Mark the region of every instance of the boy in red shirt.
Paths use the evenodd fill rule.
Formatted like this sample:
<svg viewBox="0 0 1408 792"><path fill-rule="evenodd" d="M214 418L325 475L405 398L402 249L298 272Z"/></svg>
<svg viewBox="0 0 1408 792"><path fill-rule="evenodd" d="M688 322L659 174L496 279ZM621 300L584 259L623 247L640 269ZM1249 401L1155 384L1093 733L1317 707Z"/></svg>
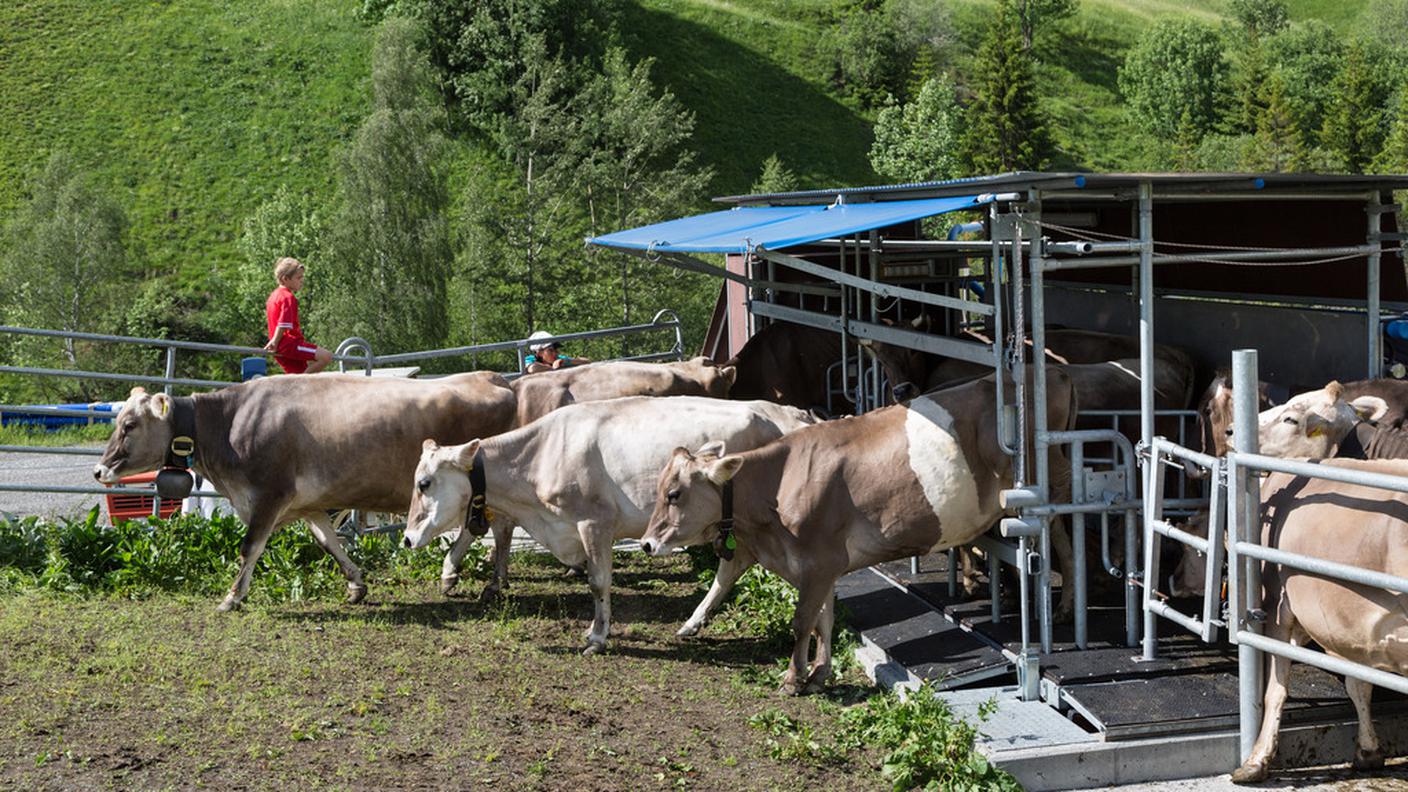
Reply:
<svg viewBox="0 0 1408 792"><path fill-rule="evenodd" d="M304 265L292 257L283 257L276 262L275 275L279 285L269 296L266 302L266 315L269 339L264 348L275 354L275 359L288 374L315 373L325 368L332 359L332 354L306 340L302 334L298 314L298 301L294 294L302 288L304 280Z"/></svg>

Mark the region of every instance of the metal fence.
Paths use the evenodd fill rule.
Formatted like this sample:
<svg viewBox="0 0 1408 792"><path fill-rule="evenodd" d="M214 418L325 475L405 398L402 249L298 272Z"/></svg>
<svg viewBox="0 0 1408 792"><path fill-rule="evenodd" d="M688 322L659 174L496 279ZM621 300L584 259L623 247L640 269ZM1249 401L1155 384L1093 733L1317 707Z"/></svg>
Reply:
<svg viewBox="0 0 1408 792"><path fill-rule="evenodd" d="M352 337L341 342L333 358L344 373L350 367L371 376L379 366L403 365L421 361L450 358L474 358L480 354L511 352L517 357L519 370L501 373L511 379L521 375L526 351L531 344L579 341L602 338L622 338L651 333L668 335L668 346L663 350L618 359L639 361L678 360L684 355L682 325L676 313L668 309L657 312L649 323L558 335L530 340L526 338L483 344L377 356L368 340ZM81 379L159 385L169 395L174 388L225 388L237 382L175 377L178 351L208 354L231 354L266 357L272 353L253 347L5 326L0 326L0 334L98 342L120 345L165 348L165 367L162 375L156 375L0 365L0 372L43 378ZM0 492L38 492L87 495L136 495L153 497L153 514L159 513L161 501L155 497L154 488L16 484L0 482ZM91 422L111 422L116 411L25 405L0 405L0 415L42 415L86 418ZM0 445L0 453L47 454L98 457L103 453L98 448ZM199 509L201 498L222 498L218 492L207 490L192 491L187 509Z"/></svg>

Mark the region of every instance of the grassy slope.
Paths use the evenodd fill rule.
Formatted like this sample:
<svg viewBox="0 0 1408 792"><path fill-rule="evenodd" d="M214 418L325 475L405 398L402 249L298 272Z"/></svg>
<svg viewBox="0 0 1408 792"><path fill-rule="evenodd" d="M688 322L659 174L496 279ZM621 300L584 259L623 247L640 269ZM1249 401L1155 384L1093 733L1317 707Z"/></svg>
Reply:
<svg viewBox="0 0 1408 792"><path fill-rule="evenodd" d="M20 202L25 179L56 149L67 149L94 170L100 183L125 207L132 222L132 255L152 274L177 273L198 280L202 271L231 260L242 220L281 183L324 198L330 194L334 145L348 137L369 106L364 83L369 70L370 34L354 17L357 0L274 0L94 3L87 0L23 0L0 4L0 212Z"/></svg>
<svg viewBox="0 0 1408 792"><path fill-rule="evenodd" d="M278 0L92 3L87 0L20 0L0 5L0 219L23 200L23 182L56 148L71 150L127 209L133 222L131 258L149 273L199 282L205 270L232 262L241 221L282 182L325 201L331 196L336 148L350 136L366 109L371 32L356 19L357 0ZM871 137L868 117L828 90L809 54L832 0L635 0L627 15L627 42L635 54L657 58L656 75L696 113L702 159L716 168L715 193L745 192L768 154L777 153L810 187L875 181L866 159ZM1127 47L1153 18L1190 13L1216 23L1224 7L1221 0L1083 0L1081 14L1038 45L1057 139L1071 156L1055 165L1117 170L1135 161L1130 127L1119 104L1114 75ZM1293 19L1321 18L1346 31L1356 27L1367 0L1291 0ZM954 3L960 66L973 48L994 0L958 0Z"/></svg>

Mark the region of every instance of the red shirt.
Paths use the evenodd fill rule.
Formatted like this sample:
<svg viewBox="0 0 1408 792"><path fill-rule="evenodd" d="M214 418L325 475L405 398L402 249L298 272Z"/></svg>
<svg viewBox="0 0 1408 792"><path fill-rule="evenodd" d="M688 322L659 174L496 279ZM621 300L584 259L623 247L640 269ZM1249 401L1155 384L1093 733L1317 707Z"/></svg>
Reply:
<svg viewBox="0 0 1408 792"><path fill-rule="evenodd" d="M266 314L269 339L273 338L277 329L281 327L285 329L284 338L290 340L304 340L298 316L298 301L294 293L281 284L269 296L266 302Z"/></svg>

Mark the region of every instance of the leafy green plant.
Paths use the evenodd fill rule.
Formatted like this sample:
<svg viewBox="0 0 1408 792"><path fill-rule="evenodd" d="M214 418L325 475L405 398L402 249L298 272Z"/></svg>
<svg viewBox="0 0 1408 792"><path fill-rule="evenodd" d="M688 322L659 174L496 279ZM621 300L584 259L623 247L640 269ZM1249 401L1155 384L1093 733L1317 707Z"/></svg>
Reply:
<svg viewBox="0 0 1408 792"><path fill-rule="evenodd" d="M840 747L848 750L867 745L880 745L889 751L882 761L882 774L891 781L893 790L928 789L961 792L983 790L1009 790L1016 792L1022 788L1012 776L994 766L973 747L979 727L958 717L930 684L925 683L902 698L893 692L871 698L863 705L841 714L842 733L838 741ZM990 702L979 710L980 723L990 714L994 704Z"/></svg>
<svg viewBox="0 0 1408 792"><path fill-rule="evenodd" d="M765 742L770 757L780 761L807 762L815 764L840 764L846 761L844 752L833 743L825 743L816 734L811 726L794 718L777 709L768 709L749 717L749 725L768 734Z"/></svg>

